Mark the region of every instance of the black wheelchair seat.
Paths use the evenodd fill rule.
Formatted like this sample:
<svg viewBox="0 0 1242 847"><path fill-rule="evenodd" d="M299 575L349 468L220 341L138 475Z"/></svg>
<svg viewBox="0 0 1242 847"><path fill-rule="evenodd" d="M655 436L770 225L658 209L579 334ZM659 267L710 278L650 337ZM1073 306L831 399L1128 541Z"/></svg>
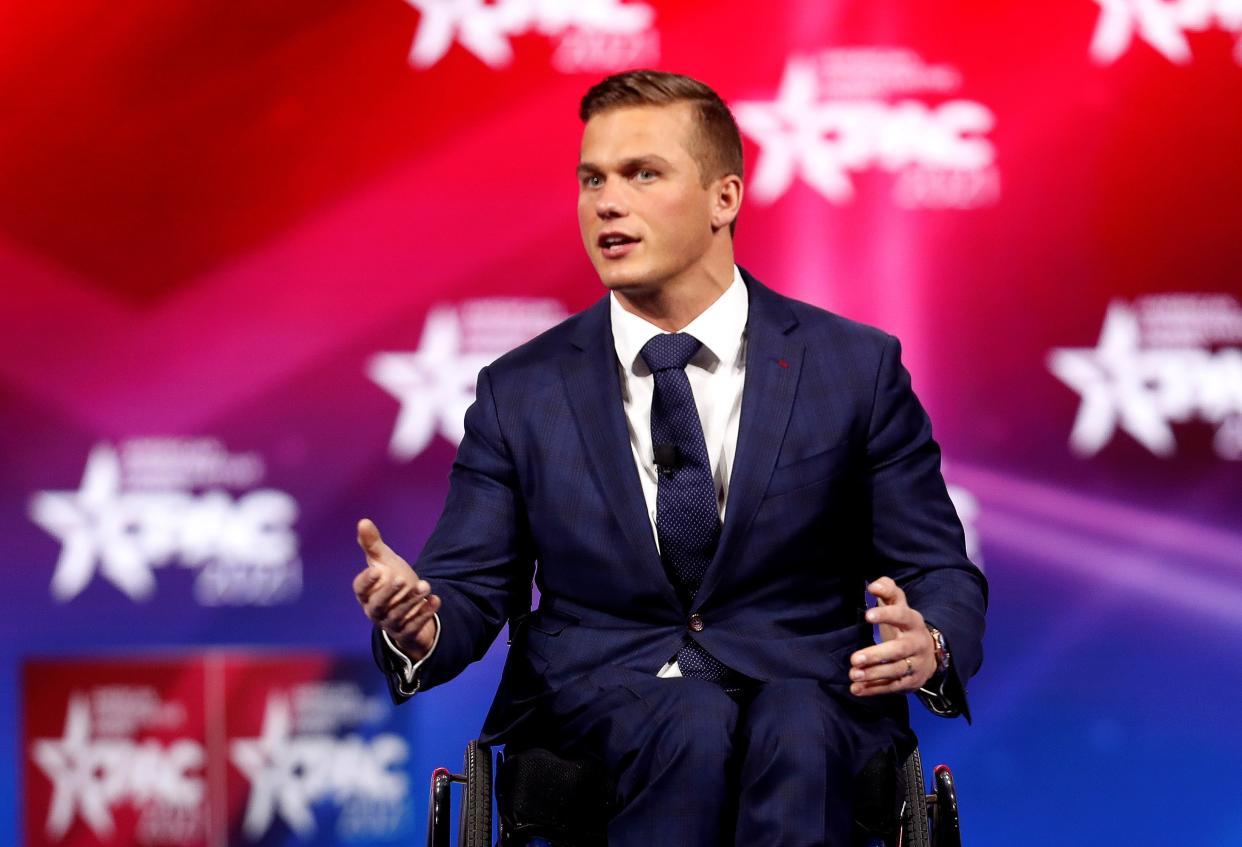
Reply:
<svg viewBox="0 0 1242 847"><path fill-rule="evenodd" d="M539 837L555 845L570 845L581 847L606 844L606 825L616 811L613 782L599 763L564 759L544 749L533 748L507 756L499 754L495 793L503 832L510 843L523 844L531 838Z"/></svg>

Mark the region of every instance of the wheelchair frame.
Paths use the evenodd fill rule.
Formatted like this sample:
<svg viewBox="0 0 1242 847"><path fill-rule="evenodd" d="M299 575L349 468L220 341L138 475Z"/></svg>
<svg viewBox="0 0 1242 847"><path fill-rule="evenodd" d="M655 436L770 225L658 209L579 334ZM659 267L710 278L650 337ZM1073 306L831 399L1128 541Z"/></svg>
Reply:
<svg viewBox="0 0 1242 847"><path fill-rule="evenodd" d="M932 792L926 792L921 755L916 747L902 764L905 789L897 831L886 836L855 835L857 847L961 847L959 812L954 779L948 765L940 764L934 768ZM454 774L444 767L437 768L432 774L428 821L427 847L449 847L452 784L462 784L464 792L459 821L458 847L492 847L492 817L493 766L491 749L472 739L467 745L463 774ZM506 826L502 815L498 843L502 847L521 847L529 837L557 847L601 847L607 842L601 833L578 834L543 830L536 824L521 827L521 833ZM496 769L504 768L504 753L497 753Z"/></svg>

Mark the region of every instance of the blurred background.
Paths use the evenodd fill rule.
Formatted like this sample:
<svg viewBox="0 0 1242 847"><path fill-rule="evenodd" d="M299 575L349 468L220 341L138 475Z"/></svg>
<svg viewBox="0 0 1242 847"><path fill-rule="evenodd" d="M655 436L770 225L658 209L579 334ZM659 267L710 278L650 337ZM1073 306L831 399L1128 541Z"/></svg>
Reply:
<svg viewBox="0 0 1242 847"><path fill-rule="evenodd" d="M604 293L581 247L575 219L579 97L604 74L640 65L687 73L712 84L733 107L744 135L747 192L735 239L738 262L775 289L895 333L944 451L946 478L992 592L985 664L971 688L974 726L915 712L925 758L955 768L967 845L1242 844L1239 792L1242 578L1242 9L1232 0L1052 0L1048 2L545 0L278 0L261 3L77 1L0 4L0 414L0 843L36 845L395 845L421 842L431 767L457 764L495 689L504 641L456 682L394 710L367 655L368 629L349 587L362 560L353 540L356 518L372 516L397 550L416 556L438 514L477 368Z"/></svg>

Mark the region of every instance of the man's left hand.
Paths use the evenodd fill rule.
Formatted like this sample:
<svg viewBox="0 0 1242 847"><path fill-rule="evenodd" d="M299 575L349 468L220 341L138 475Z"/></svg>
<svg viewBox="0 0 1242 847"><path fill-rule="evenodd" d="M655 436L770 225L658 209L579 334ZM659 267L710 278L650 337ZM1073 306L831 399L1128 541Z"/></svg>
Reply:
<svg viewBox="0 0 1242 847"><path fill-rule="evenodd" d="M866 621L879 625L881 643L856 652L851 657L850 692L858 696L864 696L913 691L923 686L933 675L937 667L934 642L920 613L909 606L903 591L890 577L882 577L867 586L867 591L877 598L877 605L866 612Z"/></svg>

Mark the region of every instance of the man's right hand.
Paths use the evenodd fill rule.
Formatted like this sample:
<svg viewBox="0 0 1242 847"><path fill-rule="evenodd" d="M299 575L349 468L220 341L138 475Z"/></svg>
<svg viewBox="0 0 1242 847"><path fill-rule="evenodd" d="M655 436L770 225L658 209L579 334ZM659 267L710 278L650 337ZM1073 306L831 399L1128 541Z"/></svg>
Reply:
<svg viewBox="0 0 1242 847"><path fill-rule="evenodd" d="M368 618L386 632L398 648L414 661L420 661L432 647L436 633L436 624L433 615L441 606L440 598L432 593L428 583L420 579L408 563L383 542L377 527L371 520L363 518L357 525L357 540L366 557L366 568L353 579L354 591Z"/></svg>

